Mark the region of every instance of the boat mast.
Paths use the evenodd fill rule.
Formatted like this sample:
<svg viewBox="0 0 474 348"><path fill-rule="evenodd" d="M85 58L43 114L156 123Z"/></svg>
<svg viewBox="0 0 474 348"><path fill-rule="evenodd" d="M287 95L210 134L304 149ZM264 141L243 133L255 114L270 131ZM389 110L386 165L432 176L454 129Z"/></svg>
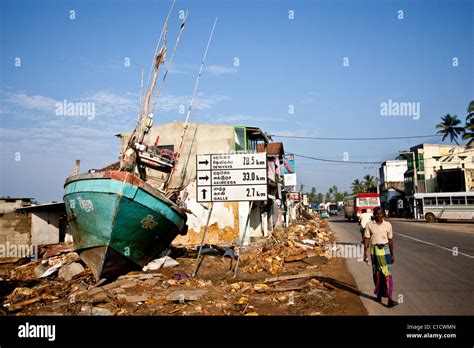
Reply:
<svg viewBox="0 0 474 348"><path fill-rule="evenodd" d="M138 150L134 144L138 144L141 145L146 132L146 122L149 118L148 111L152 94L155 86L160 64L164 62L167 50L166 41L166 37L168 26L169 17L174 7L176 0L174 0L167 16L154 53L153 59L148 78L147 87L148 92L142 102L141 98L140 96L141 109L138 115L138 118L136 126L131 134L126 148L122 154L120 164L120 170L134 171L134 169L137 165ZM150 86L150 80L152 75L153 67L154 68L153 78ZM163 40L163 45L158 53L162 38Z"/></svg>
<svg viewBox="0 0 474 348"><path fill-rule="evenodd" d="M176 41L175 45L173 49L172 54L168 62L166 70L164 74L161 82L155 95L154 103L151 111L153 114L161 91L164 85L165 80L172 65L176 51L182 36L185 26L188 14L187 10L184 18L183 18L178 35Z"/></svg>
<svg viewBox="0 0 474 348"><path fill-rule="evenodd" d="M217 18L216 18L213 25L208 41L202 60L201 64L195 84L194 89L188 109L184 125L183 131L181 135L180 142L177 153L176 152L175 164L168 178L163 187L166 192L173 176L176 171L177 166L183 147L184 143L184 139L188 128L188 123L191 112L195 99L197 93L198 87L207 55L213 35L217 21ZM167 192L167 196L170 196L172 193Z"/></svg>

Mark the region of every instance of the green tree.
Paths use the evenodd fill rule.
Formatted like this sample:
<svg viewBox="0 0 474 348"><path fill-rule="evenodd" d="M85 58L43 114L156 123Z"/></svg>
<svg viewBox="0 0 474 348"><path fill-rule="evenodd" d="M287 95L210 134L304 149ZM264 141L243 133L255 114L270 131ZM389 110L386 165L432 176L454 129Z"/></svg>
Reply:
<svg viewBox="0 0 474 348"><path fill-rule="evenodd" d="M324 198L324 195L322 193L318 193L316 196L316 200L318 203L322 203Z"/></svg>
<svg viewBox="0 0 474 348"><path fill-rule="evenodd" d="M334 201L338 192L338 190L337 186L333 185L333 186L329 188L329 192L328 192L330 195L332 201Z"/></svg>
<svg viewBox="0 0 474 348"><path fill-rule="evenodd" d="M464 127L458 126L461 122L456 115L452 116L448 114L441 118L442 122L436 125L436 129L439 129L437 133L443 135L442 139L443 141L449 136L451 141L453 141L458 145L457 137L464 133Z"/></svg>
<svg viewBox="0 0 474 348"><path fill-rule="evenodd" d="M473 99L468 106L467 110L466 123L465 125L463 134L462 139L467 140L468 140L467 145L467 146L474 145L474 101Z"/></svg>
<svg viewBox="0 0 474 348"><path fill-rule="evenodd" d="M362 182L358 179L356 179L352 182L351 186L353 195L354 194L363 193L364 191L364 186Z"/></svg>
<svg viewBox="0 0 474 348"><path fill-rule="evenodd" d="M325 201L326 203L330 202L332 197L330 193L328 191L325 195Z"/></svg>
<svg viewBox="0 0 474 348"><path fill-rule="evenodd" d="M374 176L369 175L365 175L363 179L364 179L363 185L366 192L376 192L377 184L376 184Z"/></svg>

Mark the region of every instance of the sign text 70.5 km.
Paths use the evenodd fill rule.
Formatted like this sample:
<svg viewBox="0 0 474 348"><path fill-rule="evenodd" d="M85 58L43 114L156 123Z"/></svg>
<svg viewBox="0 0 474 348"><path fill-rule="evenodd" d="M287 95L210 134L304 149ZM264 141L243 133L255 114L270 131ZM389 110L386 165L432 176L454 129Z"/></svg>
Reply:
<svg viewBox="0 0 474 348"><path fill-rule="evenodd" d="M266 153L256 153L254 154L219 154L197 155L196 160L197 176L196 174L197 186L197 202L236 201L262 201L267 200L267 170Z"/></svg>

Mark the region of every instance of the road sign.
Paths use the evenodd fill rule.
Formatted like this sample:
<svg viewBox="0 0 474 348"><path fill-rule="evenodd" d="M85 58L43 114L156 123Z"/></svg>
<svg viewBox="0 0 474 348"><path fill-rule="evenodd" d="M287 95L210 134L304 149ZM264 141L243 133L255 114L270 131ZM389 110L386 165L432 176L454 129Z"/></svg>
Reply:
<svg viewBox="0 0 474 348"><path fill-rule="evenodd" d="M266 153L257 153L255 154L221 154L197 155L196 160L197 200L198 202L231 201L260 201L267 200L267 172Z"/></svg>

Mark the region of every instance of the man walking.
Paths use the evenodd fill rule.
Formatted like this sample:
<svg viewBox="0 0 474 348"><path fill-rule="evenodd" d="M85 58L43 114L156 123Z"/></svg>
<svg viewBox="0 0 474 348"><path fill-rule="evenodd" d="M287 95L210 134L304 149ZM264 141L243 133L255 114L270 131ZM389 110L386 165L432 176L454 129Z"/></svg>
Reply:
<svg viewBox="0 0 474 348"><path fill-rule="evenodd" d="M372 215L371 213L368 213L366 209L362 209L362 213L359 218L360 231L362 239L362 243L364 243L364 237L366 225L371 221Z"/></svg>
<svg viewBox="0 0 474 348"><path fill-rule="evenodd" d="M390 308L399 304L392 300L393 290L393 278L392 264L394 263L393 240L392 224L383 220L384 212L379 206L374 209L375 221L368 222L366 226L364 240L364 251L366 260L368 260L368 251L370 245L370 252L372 264L373 279L375 286L374 294L377 296L377 302L381 302L382 297L388 297L388 302L387 306Z"/></svg>

